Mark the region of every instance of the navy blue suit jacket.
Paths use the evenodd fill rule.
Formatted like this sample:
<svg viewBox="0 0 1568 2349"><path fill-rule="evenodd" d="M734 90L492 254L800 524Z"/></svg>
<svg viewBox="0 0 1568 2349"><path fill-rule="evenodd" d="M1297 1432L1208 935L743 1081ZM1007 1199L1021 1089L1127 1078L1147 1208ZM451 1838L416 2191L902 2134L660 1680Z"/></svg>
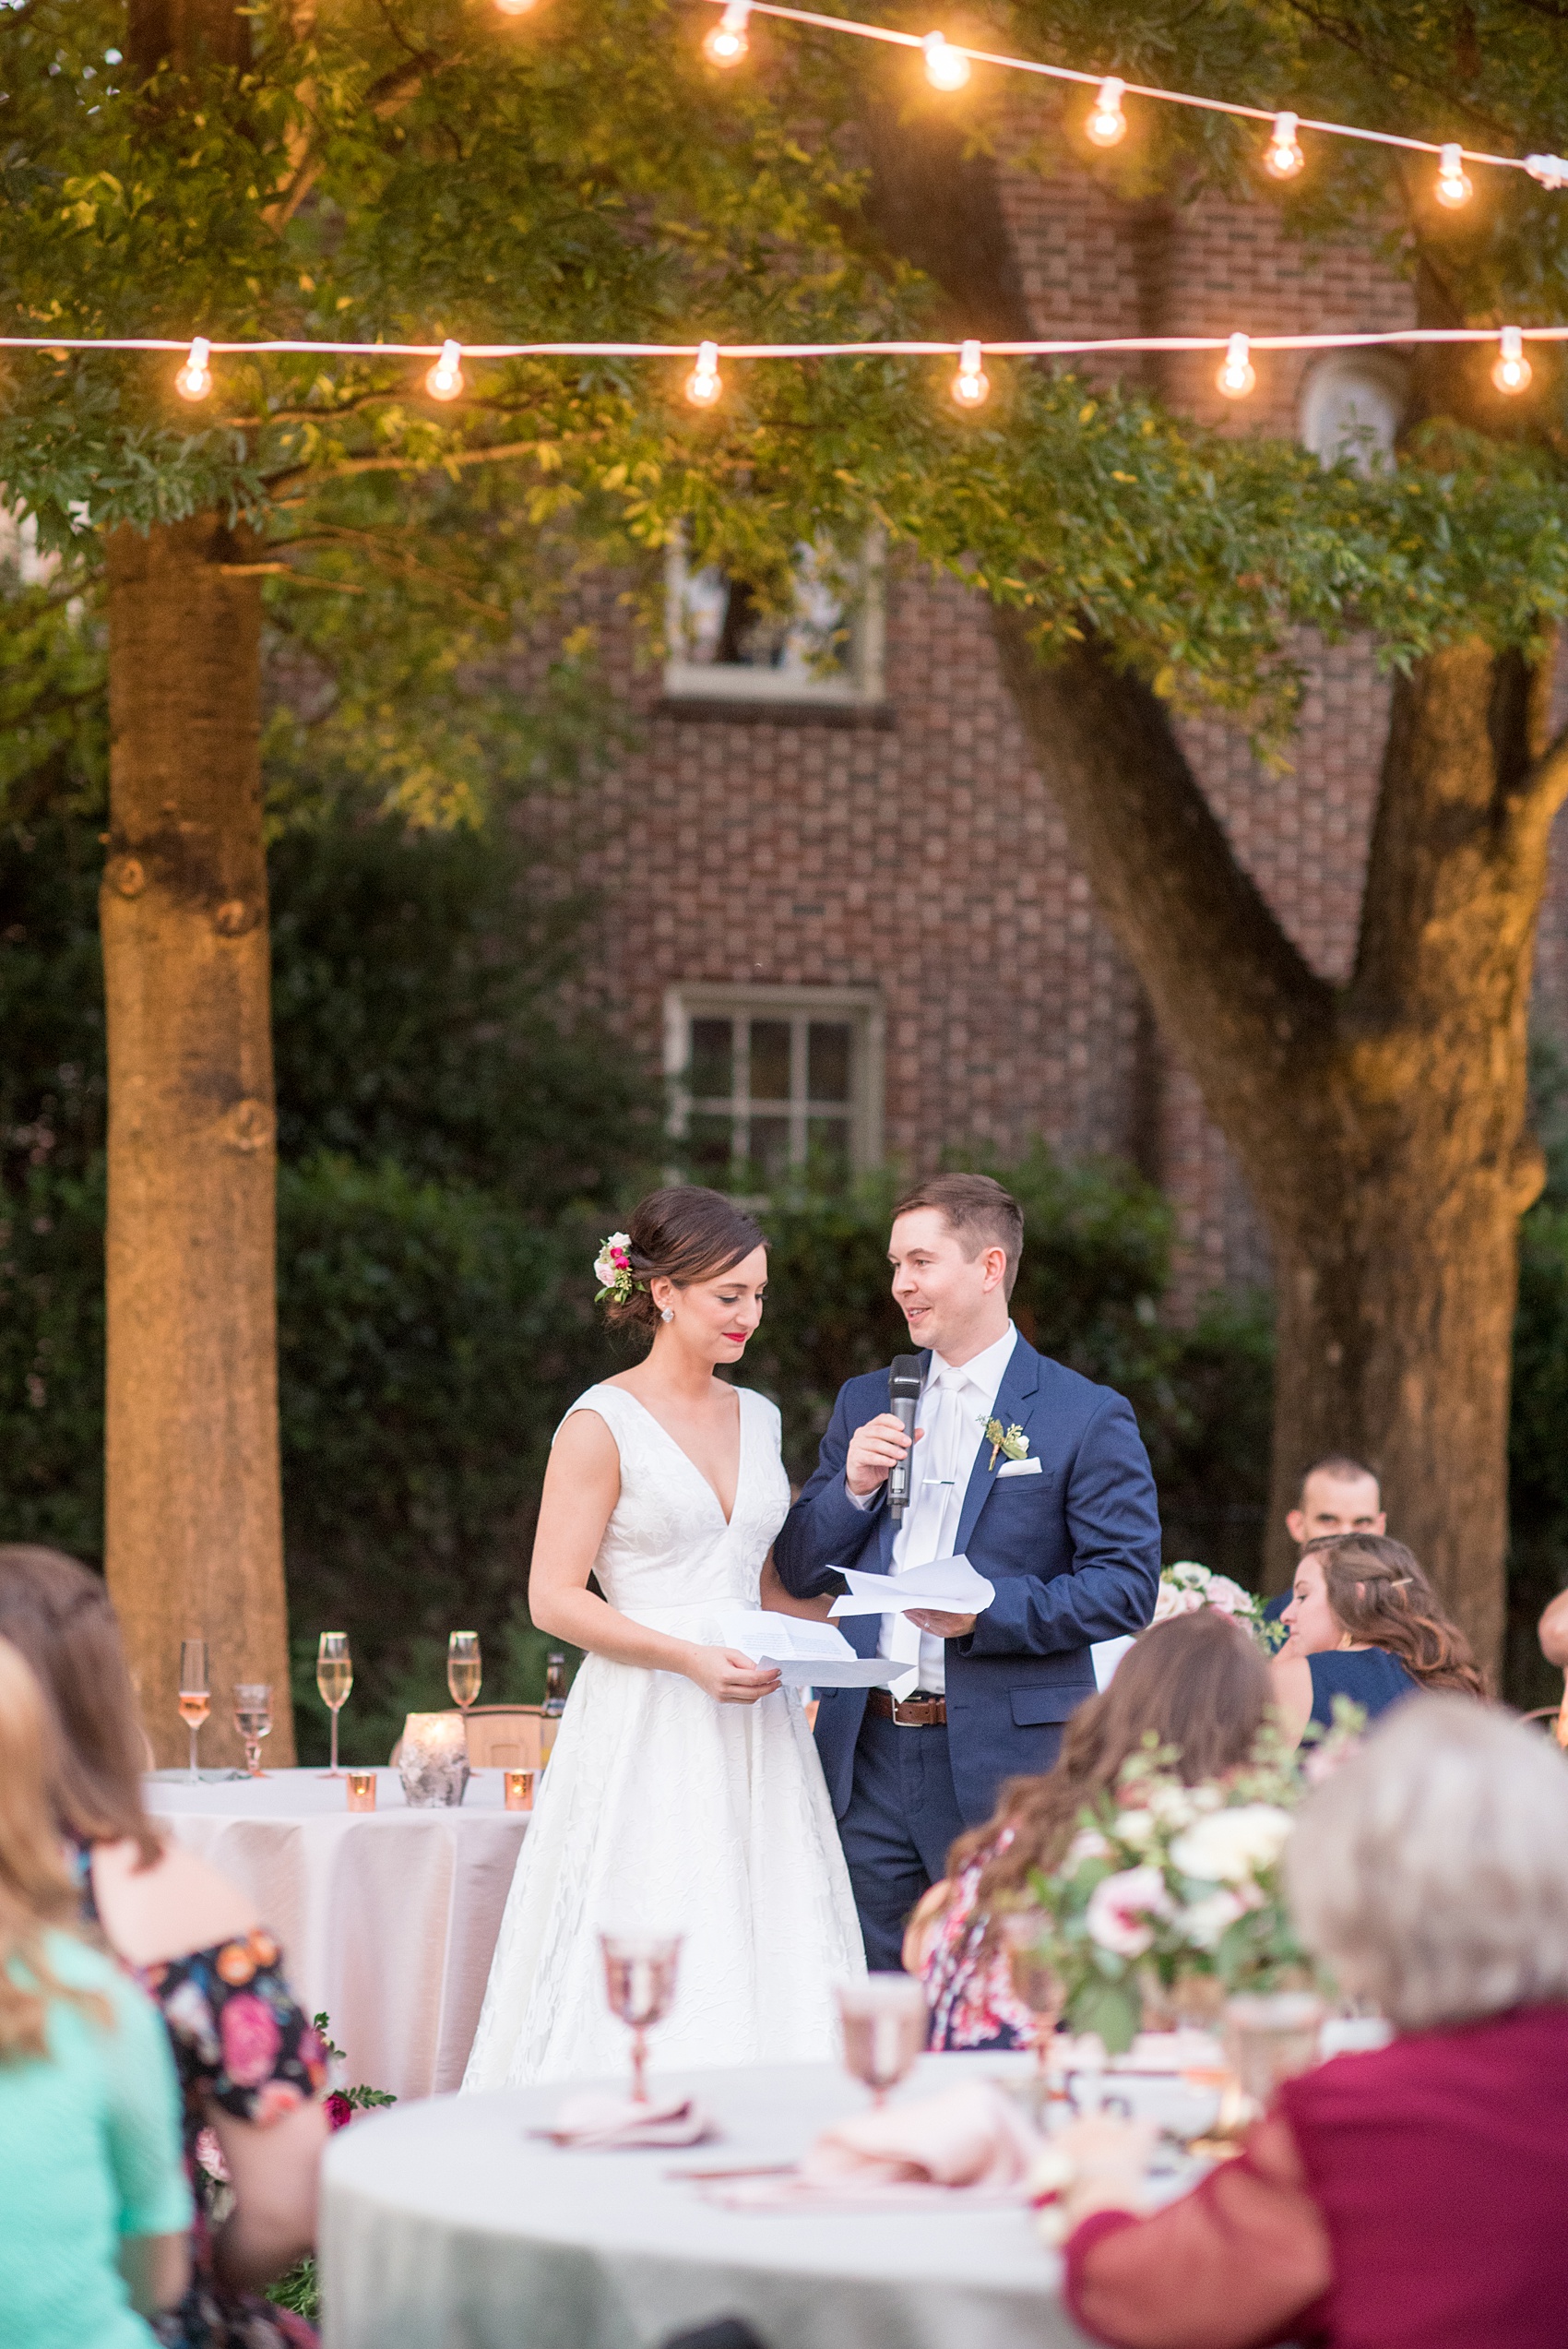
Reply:
<svg viewBox="0 0 1568 2349"><path fill-rule="evenodd" d="M969 1826L989 1818L1003 1779L1049 1769L1060 1744L1061 1726L1095 1687L1089 1643L1137 1632L1150 1622L1158 1591L1160 1532L1155 1483L1132 1409L1123 1397L1041 1355L1019 1335L996 1398L995 1416L1021 1427L1041 1472L998 1478L983 1438L967 1487L954 1545L995 1586L996 1597L968 1637L946 1641L945 1674L950 1756L959 1807ZM790 1510L775 1544L775 1566L787 1591L805 1598L840 1588L835 1568L888 1572L896 1530L883 1491L863 1512L849 1499L843 1481L848 1447L854 1430L888 1407L888 1374L885 1369L849 1380L840 1390L814 1473ZM822 1691L815 1735L837 1816L848 1809L865 1690ZM859 1654L875 1654L882 1618L849 1616L840 1627Z"/></svg>

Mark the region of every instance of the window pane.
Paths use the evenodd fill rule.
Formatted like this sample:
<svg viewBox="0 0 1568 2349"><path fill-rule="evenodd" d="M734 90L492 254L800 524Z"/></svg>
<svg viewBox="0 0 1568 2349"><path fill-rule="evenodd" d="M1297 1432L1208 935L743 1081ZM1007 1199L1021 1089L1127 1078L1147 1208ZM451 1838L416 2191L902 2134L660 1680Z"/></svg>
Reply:
<svg viewBox="0 0 1568 2349"><path fill-rule="evenodd" d="M784 1179L789 1171L790 1130L788 1118L753 1117L750 1130L750 1160L754 1177L762 1188L769 1188Z"/></svg>
<svg viewBox="0 0 1568 2349"><path fill-rule="evenodd" d="M687 1146L693 1171L721 1178L727 1177L731 1165L733 1127L730 1117L708 1114L694 1113L689 1121Z"/></svg>
<svg viewBox="0 0 1568 2349"><path fill-rule="evenodd" d="M729 1018L699 1018L692 1020L688 1087L693 1099L730 1098L732 1091L732 1023Z"/></svg>
<svg viewBox="0 0 1568 2349"><path fill-rule="evenodd" d="M812 1021L808 1040L808 1098L814 1103L849 1103L850 1096L850 1030L848 1024Z"/></svg>
<svg viewBox="0 0 1568 2349"><path fill-rule="evenodd" d="M808 1178L815 1188L838 1189L847 1186L850 1173L850 1136L848 1119L813 1117L808 1124Z"/></svg>
<svg viewBox="0 0 1568 2349"><path fill-rule="evenodd" d="M787 1020L753 1019L750 1026L750 1096L754 1101L789 1101L790 1092L790 1023Z"/></svg>

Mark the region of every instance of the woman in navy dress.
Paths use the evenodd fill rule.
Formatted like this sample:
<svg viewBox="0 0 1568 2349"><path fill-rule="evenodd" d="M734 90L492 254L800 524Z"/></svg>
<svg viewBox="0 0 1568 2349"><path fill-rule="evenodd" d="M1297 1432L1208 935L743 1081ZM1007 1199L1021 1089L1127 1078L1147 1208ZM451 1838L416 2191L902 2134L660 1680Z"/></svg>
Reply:
<svg viewBox="0 0 1568 2349"><path fill-rule="evenodd" d="M1385 1537L1353 1534L1325 1537L1306 1545L1298 1564L1292 1594L1282 1618L1290 1636L1272 1664L1276 1703L1287 1726L1300 1738L1312 1723L1329 1729L1336 1698L1347 1698L1372 1719L1418 1689L1443 1689L1484 1697L1487 1688L1464 1633L1448 1617L1424 1571L1408 1548Z"/></svg>

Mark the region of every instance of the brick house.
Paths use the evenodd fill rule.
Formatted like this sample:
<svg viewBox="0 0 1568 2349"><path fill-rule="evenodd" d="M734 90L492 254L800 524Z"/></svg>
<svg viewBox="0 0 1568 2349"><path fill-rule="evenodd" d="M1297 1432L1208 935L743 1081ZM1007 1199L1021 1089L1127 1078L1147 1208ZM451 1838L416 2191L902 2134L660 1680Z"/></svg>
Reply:
<svg viewBox="0 0 1568 2349"><path fill-rule="evenodd" d="M632 628L609 587L590 612L615 689L636 713L639 745L591 793L552 805L544 820L581 878L603 895L588 983L638 1049L683 1079L699 1144L768 1169L814 1151L849 1163L930 1163L946 1144L977 1144L1020 1154L1037 1134L1065 1156L1111 1151L1135 1160L1173 1198L1180 1230L1175 1304L1190 1310L1208 1290L1267 1281L1267 1246L1236 1166L1099 920L999 675L981 605L961 589L890 564L875 578L831 675L810 664L811 633L831 620L821 580L803 579L799 629L761 631L713 575L692 581L675 560L669 579L671 659L662 671L639 663ZM1395 329L1414 320L1409 291L1366 246L1292 244L1269 204L1206 199L1185 209L1122 201L1085 173L1048 179L1014 172L1004 192L1037 332L1044 336ZM1349 972L1387 697L1367 649L1352 644L1319 653L1289 775L1264 774L1236 732L1215 721L1185 727L1188 752L1242 860L1307 958L1329 977ZM1294 435L1324 454L1355 429L1390 439L1402 397L1398 357L1254 353L1259 386L1241 412L1218 394L1211 354L1122 361L1173 406L1224 428ZM1568 1032L1568 882L1559 858L1543 916L1537 996L1545 1019Z"/></svg>

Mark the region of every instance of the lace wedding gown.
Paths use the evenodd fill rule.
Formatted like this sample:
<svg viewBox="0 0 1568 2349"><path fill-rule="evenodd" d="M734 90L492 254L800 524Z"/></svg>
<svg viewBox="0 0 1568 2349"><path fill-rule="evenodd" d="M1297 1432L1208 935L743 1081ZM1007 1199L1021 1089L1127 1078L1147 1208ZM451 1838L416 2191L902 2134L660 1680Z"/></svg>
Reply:
<svg viewBox="0 0 1568 2349"><path fill-rule="evenodd" d="M797 1691L781 1688L752 1706L718 1704L687 1677L588 1655L576 1675L514 1878L463 2087L469 2091L625 2073L630 2036L607 2009L598 1935L602 1927L683 1933L675 2006L649 2036L652 2069L831 2059L838 2050L833 1983L865 1972L861 1935L831 1806ZM756 1610L761 1567L790 1504L775 1405L740 1389L740 1473L730 1522L712 1488L676 1442L627 1389L600 1384L572 1406L599 1413L620 1449L621 1489L593 1569L607 1602L637 1622L702 1644L731 1645L735 1610Z"/></svg>

